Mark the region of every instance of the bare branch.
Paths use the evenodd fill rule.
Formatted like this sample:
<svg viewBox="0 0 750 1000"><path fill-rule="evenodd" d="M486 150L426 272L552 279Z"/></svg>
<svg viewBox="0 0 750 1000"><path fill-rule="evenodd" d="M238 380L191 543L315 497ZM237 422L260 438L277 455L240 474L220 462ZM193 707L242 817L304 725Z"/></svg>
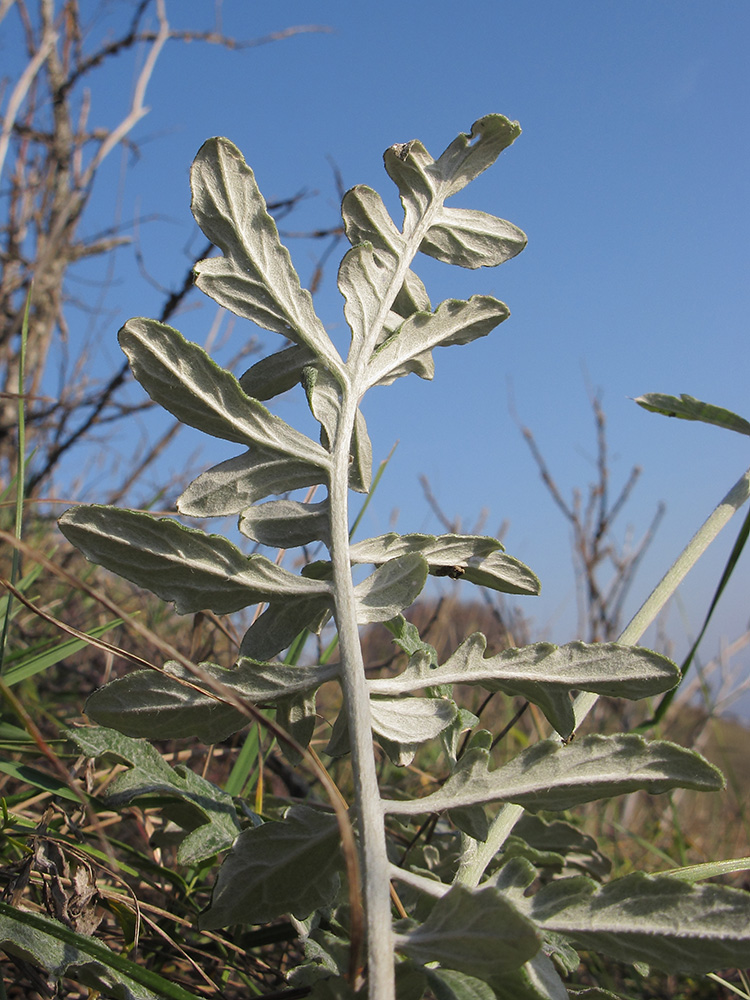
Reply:
<svg viewBox="0 0 750 1000"><path fill-rule="evenodd" d="M27 96L34 80L44 64L50 51L57 41L57 33L52 26L47 26L37 51L25 68L10 95L7 108L3 120L3 126L0 135L0 178L2 175L8 146L18 113L24 100ZM1 12L0 21L5 12Z"/></svg>

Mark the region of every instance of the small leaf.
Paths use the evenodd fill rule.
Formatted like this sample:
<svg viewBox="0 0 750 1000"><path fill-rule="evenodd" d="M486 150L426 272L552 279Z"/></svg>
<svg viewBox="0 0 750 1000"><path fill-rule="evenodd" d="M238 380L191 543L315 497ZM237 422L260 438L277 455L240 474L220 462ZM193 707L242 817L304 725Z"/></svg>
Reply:
<svg viewBox="0 0 750 1000"><path fill-rule="evenodd" d="M280 499L244 509L239 522L240 531L246 536L264 545L284 549L308 544L319 539L327 545L329 540L329 505L327 500L317 503L304 503L287 499Z"/></svg>
<svg viewBox="0 0 750 1000"><path fill-rule="evenodd" d="M540 943L534 926L497 890L489 888L472 891L457 883L436 902L425 921L407 935L397 935L396 949L423 964L438 961L442 967L453 969L484 980L519 967L539 950Z"/></svg>
<svg viewBox="0 0 750 1000"><path fill-rule="evenodd" d="M642 962L668 973L685 972L703 973L721 968L744 968L750 965L750 898L746 892L714 884L691 886L677 879L634 873L601 886L584 876L560 880L545 887L532 897L528 908L529 916L541 927L564 935L580 948L600 952L626 963Z"/></svg>
<svg viewBox="0 0 750 1000"><path fill-rule="evenodd" d="M413 603L421 592L426 581L428 567L424 559L418 554L409 554L393 560L378 568L354 589L357 612L357 619L360 624L369 624L391 619Z"/></svg>
<svg viewBox="0 0 750 1000"><path fill-rule="evenodd" d="M270 602L264 612L253 622L244 635L240 649L240 656L259 661L270 660L289 647L297 636L304 631L318 634L325 623L330 618L332 602L328 599L315 597L283 602Z"/></svg>
<svg viewBox="0 0 750 1000"><path fill-rule="evenodd" d="M363 414L358 408L356 415L350 453L351 461L349 471L349 487L356 492L367 494L370 490L372 481L372 447Z"/></svg>
<svg viewBox="0 0 750 1000"><path fill-rule="evenodd" d="M304 387L311 413L321 425L321 440L325 449L329 450L333 441L335 440L341 406L341 386L334 376L326 369L318 365L313 364L306 367L303 371L302 383Z"/></svg>
<svg viewBox="0 0 750 1000"><path fill-rule="evenodd" d="M468 806L470 807L452 809L449 813L450 820L460 831L475 840L484 843L487 839L489 832L489 822L484 807L480 805Z"/></svg>
<svg viewBox="0 0 750 1000"><path fill-rule="evenodd" d="M461 759L453 774L439 791L418 800L383 802L387 812L404 815L416 815L484 802L499 801L513 802L529 809L559 811L590 801L643 789L653 794L679 787L715 792L724 786L720 771L696 753L665 741L648 742L636 735L609 736L587 735L565 746L554 740L542 741L524 750L509 762L493 771L487 770L488 756L485 752L467 752Z"/></svg>
<svg viewBox="0 0 750 1000"><path fill-rule="evenodd" d="M404 238L390 216L380 195L373 189L365 185L358 185L345 193L342 202L341 212L346 234L353 247L368 242L376 249L385 251L394 258L400 256L404 249Z"/></svg>
<svg viewBox="0 0 750 1000"><path fill-rule="evenodd" d="M312 414L321 423L321 439L326 449L330 448L336 437L341 406L341 387L333 376L326 370L314 365L306 367L303 373L303 382ZM357 410L350 451L349 486L357 492L367 493L370 487L372 463L372 450L364 419L361 412Z"/></svg>
<svg viewBox="0 0 750 1000"><path fill-rule="evenodd" d="M293 806L282 821L270 822L243 831L221 866L210 905L201 915L199 922L201 929L216 929L234 924L265 923L289 913L302 920L316 909L331 904L338 893L343 862L336 818L306 806Z"/></svg>
<svg viewBox="0 0 750 1000"><path fill-rule="evenodd" d="M650 393L636 398L635 402L645 409L671 417L713 424L746 435L750 435L750 422L727 409L703 402L689 395L683 394L679 397L656 393Z"/></svg>
<svg viewBox="0 0 750 1000"><path fill-rule="evenodd" d="M521 134L520 126L501 115L494 114L483 117L474 123L470 134L461 133L435 162L421 143L417 141L391 146L384 155L385 168L398 187L405 213L404 232L410 234L435 200L440 203L466 186L469 182L494 163L500 153Z"/></svg>
<svg viewBox="0 0 750 1000"><path fill-rule="evenodd" d="M156 519L147 514L101 506L82 506L65 511L58 523L64 535L90 560L151 591L164 600L174 601L178 612L184 614L209 609L219 614L226 614L263 601L328 594L331 590L326 583L310 580L292 574L259 555L246 556L225 538L190 529L171 519Z"/></svg>
<svg viewBox="0 0 750 1000"><path fill-rule="evenodd" d="M226 256L202 261L195 266L196 284L221 305L269 330L276 332L297 344L303 345L338 369L341 361L322 324L315 314L310 293L302 288L288 252L280 243L276 226L268 211L251 170L237 147L226 139L213 137L203 144L194 161L191 174L193 216L206 235Z"/></svg>
<svg viewBox="0 0 750 1000"><path fill-rule="evenodd" d="M382 316L383 305L397 270L397 259L385 251L376 249L368 242L351 248L342 259L338 274L338 287L345 300L344 313L352 334L353 345L361 344L380 315L380 325L385 324L388 310Z"/></svg>
<svg viewBox="0 0 750 1000"><path fill-rule="evenodd" d="M298 459L325 469L329 467L329 457L315 442L273 414L259 402L246 395L233 375L220 367L198 345L188 342L178 331L157 321L137 318L128 321L118 334L121 347L128 357L133 374L152 398L184 423L219 438L245 444L253 444L280 455Z"/></svg>
<svg viewBox="0 0 750 1000"><path fill-rule="evenodd" d="M292 388L301 381L302 370L315 359L315 355L307 347L296 345L292 346L267 356L258 361L240 377L239 384L247 395L259 400L268 400Z"/></svg>
<svg viewBox="0 0 750 1000"><path fill-rule="evenodd" d="M383 623L393 636L396 644L410 657L417 652L423 653L427 657L427 662L433 666L437 666L438 661L437 652L434 647L423 641L417 627L405 619L401 614Z"/></svg>
<svg viewBox="0 0 750 1000"><path fill-rule="evenodd" d="M419 746L438 736L456 718L457 708L454 702L441 698L371 698L370 703L373 730L392 761L398 766L406 766L412 761Z"/></svg>
<svg viewBox="0 0 750 1000"><path fill-rule="evenodd" d="M428 968L425 972L428 984L436 1000L496 1000L496 994L485 982L467 974L450 969Z"/></svg>
<svg viewBox="0 0 750 1000"><path fill-rule="evenodd" d="M522 251L527 243L527 237L520 229L506 221L480 211L449 208L443 207L419 247L422 252L443 262L472 269L484 266L496 266L512 258Z"/></svg>
<svg viewBox="0 0 750 1000"><path fill-rule="evenodd" d="M253 448L245 453L216 465L196 478L177 500L177 509L186 516L202 517L225 516L239 513L256 502L268 496L327 482L327 472L320 466L259 448Z"/></svg>
<svg viewBox="0 0 750 1000"><path fill-rule="evenodd" d="M511 314L505 304L489 296L474 295L467 301L452 299L443 301L433 313L416 313L404 322L398 330L384 341L375 351L368 365L368 385L380 384L399 371L419 370L416 364L423 353L439 346L444 347L468 343L485 336Z"/></svg>
<svg viewBox="0 0 750 1000"><path fill-rule="evenodd" d="M318 719L316 711L316 695L314 691L306 691L289 698L280 699L277 705L276 721L301 747L307 748L313 736ZM297 765L303 756L293 747L288 744L284 744L284 753L290 764Z"/></svg>

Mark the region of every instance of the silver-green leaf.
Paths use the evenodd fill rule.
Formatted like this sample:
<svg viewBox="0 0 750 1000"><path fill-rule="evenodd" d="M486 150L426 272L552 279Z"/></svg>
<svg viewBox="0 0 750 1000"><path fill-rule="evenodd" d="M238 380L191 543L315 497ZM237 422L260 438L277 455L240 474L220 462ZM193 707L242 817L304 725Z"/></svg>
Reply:
<svg viewBox="0 0 750 1000"><path fill-rule="evenodd" d="M744 968L750 965L750 897L746 892L715 884L692 886L675 878L634 873L601 886L584 876L557 881L546 886L530 899L527 911L532 920L544 930L562 934L580 948L600 952L627 963L642 962L668 973L685 972L703 973L722 968Z"/></svg>
<svg viewBox="0 0 750 1000"><path fill-rule="evenodd" d="M402 556L386 563L378 568L368 577L354 588L357 613L357 620L361 625L390 620L413 603L421 592L426 581L428 567L426 561L418 554L414 553Z"/></svg>
<svg viewBox="0 0 750 1000"><path fill-rule="evenodd" d="M509 649L493 656L486 656L486 638L480 633L475 633L463 642L445 664L435 667L417 657L399 676L370 681L372 693L397 694L439 684L477 684L489 691L502 691L511 696L520 696L539 706L560 735L567 739L573 730L575 722L570 693L574 689L588 691L603 695L636 699L657 695L674 687L679 679L679 668L669 659L643 647L631 647L613 643L588 644L576 641L560 647L547 643L537 643L518 649Z"/></svg>
<svg viewBox="0 0 750 1000"><path fill-rule="evenodd" d="M287 571L260 555L246 556L225 538L188 528L169 518L156 519L147 514L103 506L83 506L67 510L58 521L63 534L90 560L153 592L166 601L174 601L177 611L183 614L209 609L219 614L227 614L264 601L328 594L331 590L327 583L303 578Z"/></svg>
<svg viewBox="0 0 750 1000"><path fill-rule="evenodd" d="M750 435L750 422L727 409L701 401L685 393L678 397L656 393L650 393L636 398L635 402L645 409L671 417L711 424L746 435Z"/></svg>
<svg viewBox="0 0 750 1000"><path fill-rule="evenodd" d="M527 243L527 237L519 228L508 222L481 211L443 207L420 245L422 252L443 262L472 269L484 266L496 266L512 258L522 251Z"/></svg>
<svg viewBox="0 0 750 1000"><path fill-rule="evenodd" d="M201 261L195 266L196 284L216 301L239 315L308 348L317 356L339 369L341 361L322 324L315 314L310 293L302 288L288 252L280 243L276 226L268 212L252 171L235 145L225 138L213 138L204 143L194 161L191 172L192 206L193 215L206 236L223 251L224 256Z"/></svg>
<svg viewBox="0 0 750 1000"><path fill-rule="evenodd" d="M409 553L418 553L428 562L430 574L461 579L503 592L532 595L538 594L540 589L539 580L531 570L518 560L504 553L502 543L491 537L450 534L437 536L417 533L402 535L392 532L385 535L363 540L350 547L350 558L353 563L369 563L380 565Z"/></svg>
<svg viewBox="0 0 750 1000"><path fill-rule="evenodd" d="M212 857L231 846L240 832L240 826L231 796L187 767L172 768L166 763L157 749L149 741L131 738L111 729L87 727L68 731L67 735L75 741L86 755L93 758L111 754L127 762L131 767L116 778L107 788L106 801L115 808L140 796L157 794L171 798L177 798L189 804L202 819L183 841L178 851L177 858L180 864L194 864Z"/></svg>
<svg viewBox="0 0 750 1000"><path fill-rule="evenodd" d="M291 547L305 545L313 541L319 540L329 544L329 506L327 500L316 503L304 503L287 499L281 499L249 507L243 511L239 524L240 531L248 537L268 546L287 549Z"/></svg>
<svg viewBox="0 0 750 1000"><path fill-rule="evenodd" d="M647 741L636 735L601 736L595 734L579 738L567 745L551 739L539 742L523 751L506 764L493 771L488 770L488 754L484 751L467 752L460 760L454 772L440 790L421 799L383 802L387 812L404 815L416 815L484 802L501 801L516 803L532 810L560 811L586 802L643 789L653 794L679 787L705 791L715 791L723 788L723 779L719 771L698 754L666 741Z"/></svg>
<svg viewBox="0 0 750 1000"><path fill-rule="evenodd" d="M413 370L420 374L418 361L425 352L439 346L444 347L469 343L488 334L511 314L506 305L490 296L474 295L468 301L452 299L444 300L433 313L415 313L404 322L397 331L386 339L375 351L368 365L368 385L385 384L395 373Z"/></svg>
<svg viewBox="0 0 750 1000"><path fill-rule="evenodd" d="M240 513L252 504L273 494L278 494L327 482L328 472L321 466L276 452L254 447L246 452L212 467L195 479L177 499L177 509L184 515L198 517L226 516Z"/></svg>
<svg viewBox="0 0 750 1000"><path fill-rule="evenodd" d="M411 763L419 746L435 738L454 721L458 710L454 701L441 698L410 698L370 698L370 708L373 730L392 761L398 766L406 766Z"/></svg>
<svg viewBox="0 0 750 1000"><path fill-rule="evenodd" d="M128 357L133 374L152 398L184 423L220 438L244 444L252 444L269 451L327 468L330 464L327 453L315 442L269 411L258 401L246 395L233 375L217 365L201 347L188 341L175 329L153 320L138 318L128 321L119 332L120 345Z"/></svg>
<svg viewBox="0 0 750 1000"><path fill-rule="evenodd" d="M434 202L441 202L459 191L478 175L494 163L501 152L521 134L520 126L501 115L493 114L485 116L474 123L470 133L461 133L435 162L420 141L415 140L390 147L384 155L385 169L398 187L405 214L404 233L411 233Z"/></svg>

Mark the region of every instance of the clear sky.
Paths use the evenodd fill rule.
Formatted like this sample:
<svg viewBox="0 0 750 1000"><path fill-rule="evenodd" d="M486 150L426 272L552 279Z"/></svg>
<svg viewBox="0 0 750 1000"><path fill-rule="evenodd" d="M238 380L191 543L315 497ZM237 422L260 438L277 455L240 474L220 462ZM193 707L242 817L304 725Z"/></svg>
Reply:
<svg viewBox="0 0 750 1000"><path fill-rule="evenodd" d="M297 230L335 225L337 215L331 159L348 187L365 182L380 191L395 214L399 208L380 158L386 146L418 137L435 156L480 116L495 111L520 121L524 133L495 166L461 194L461 204L505 217L527 232L530 244L518 258L495 270L462 271L428 262L422 271L434 304L446 297L488 292L507 302L513 315L489 337L468 347L436 351L437 373L431 384L412 377L373 393L364 406L377 460L400 441L366 527L368 535L388 530L396 508L398 530L438 531L417 479L425 474L446 514L460 515L467 529L487 507L489 533L507 520L506 548L538 572L545 593L523 605L549 639L570 639L576 614L567 525L544 489L509 408L512 398L519 420L531 427L564 496L593 478L594 435L588 393L599 389L608 418L614 490L637 463L644 472L621 524L641 534L661 499L668 512L633 593L644 597L698 525L745 469L750 449L739 435L644 413L630 399L645 392L687 393L750 416L748 326L750 311L748 149L750 6L745 0L486 0L359 3L225 0L221 7L224 32L247 39L303 22L331 28L240 53L201 44L171 45L161 57L149 89L150 112L131 137L140 144L140 157L121 184L121 161L112 160L95 191L86 231L101 229L116 217L145 219L137 231L145 268L154 280L174 287L189 264L185 246L200 247L189 212L188 164L208 135L226 135L241 148L268 200L316 191L281 227ZM132 249L122 250L105 298L106 319L97 326L103 368L120 362L114 334L128 316L156 312L162 300L135 266ZM133 54L125 54L93 85L91 123L108 123L125 108L134 76ZM747 569L726 599L705 655L715 655L719 635L735 639L750 619ZM738 524L684 592L693 632L717 579ZM196 292L176 324L190 338L203 342L214 318L212 303ZM211 27L213 6L207 0L167 0L174 26ZM343 323L332 258L315 301L319 314L335 333ZM290 240L291 251L306 284L324 245ZM201 436L190 431L157 472L165 475L193 454ZM132 4L111 3L92 30L105 33ZM291 422L303 419L304 403L291 397L278 410ZM232 354L252 331L238 321L223 355ZM204 465L228 456L237 449L209 444ZM2 25L0 60L13 59L8 26ZM675 636L683 627L673 611L668 630ZM279 342L269 333L263 343L274 350Z"/></svg>

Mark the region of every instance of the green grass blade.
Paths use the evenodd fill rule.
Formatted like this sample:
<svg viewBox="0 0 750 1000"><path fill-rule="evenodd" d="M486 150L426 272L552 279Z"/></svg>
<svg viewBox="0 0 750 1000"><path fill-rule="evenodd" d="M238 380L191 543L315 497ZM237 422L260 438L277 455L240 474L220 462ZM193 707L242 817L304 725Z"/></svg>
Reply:
<svg viewBox="0 0 750 1000"><path fill-rule="evenodd" d="M726 564L699 633L681 666L681 681L678 685L662 697L654 713L652 718L638 726L636 731L644 731L656 725L661 721L672 702L682 683L692 663L700 643L703 638L714 611L730 579L750 535L750 510L744 520Z"/></svg>
<svg viewBox="0 0 750 1000"><path fill-rule="evenodd" d="M257 725L252 725L249 729L246 737L224 787L224 791L231 796L237 796L241 795L257 762L259 750L259 731Z"/></svg>
<svg viewBox="0 0 750 1000"><path fill-rule="evenodd" d="M22 537L25 475L25 411L24 400L26 351L32 286L30 285L27 296L21 332L18 380L18 436L16 484L15 524L15 536L19 541ZM12 603L9 595L7 601L0 640L0 675L3 670ZM20 554L17 548L13 552L11 571L11 581L15 586L20 570Z"/></svg>
<svg viewBox="0 0 750 1000"><path fill-rule="evenodd" d="M697 882L723 875L750 870L750 857L744 857L724 861L710 862L662 871L660 874L678 878L691 883Z"/></svg>
<svg viewBox="0 0 750 1000"><path fill-rule="evenodd" d="M54 975L63 975L70 965L84 973L83 982L89 984L103 972L110 982L100 978L98 985L105 988L114 984L118 987L116 995L132 1000L200 1000L196 995L112 951L98 940L75 932L60 922L25 910L20 910L0 901L0 942L12 951L17 950L26 957L30 955Z"/></svg>
<svg viewBox="0 0 750 1000"><path fill-rule="evenodd" d="M20 662L12 662L7 665L5 675L5 680L8 686L12 686L34 675L50 668L87 645L84 640L76 639L70 639L56 645L52 648L23 658ZM87 634L94 638L98 638L113 628L122 624L122 619L116 619L106 624L90 630Z"/></svg>
<svg viewBox="0 0 750 1000"><path fill-rule="evenodd" d="M0 771L14 778L19 781L43 791L72 801L79 805L81 800L76 794L59 779L38 769L22 763L0 759Z"/></svg>

